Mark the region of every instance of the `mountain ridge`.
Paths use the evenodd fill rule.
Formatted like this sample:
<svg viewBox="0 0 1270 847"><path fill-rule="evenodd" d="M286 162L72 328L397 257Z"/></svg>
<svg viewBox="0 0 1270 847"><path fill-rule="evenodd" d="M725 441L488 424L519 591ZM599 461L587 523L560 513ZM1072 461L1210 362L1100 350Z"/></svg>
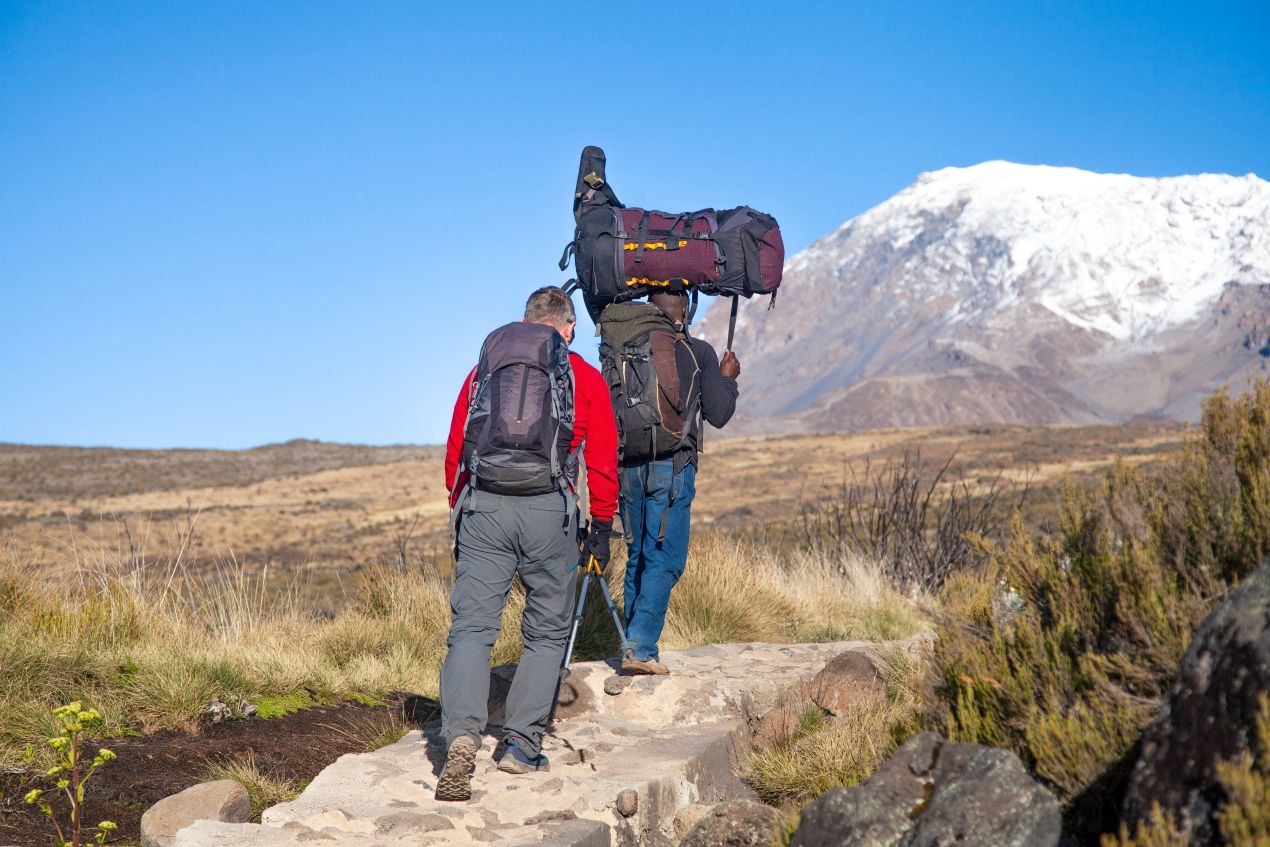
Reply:
<svg viewBox="0 0 1270 847"><path fill-rule="evenodd" d="M747 303L738 322L736 347L746 366L736 432L819 431L880 426L1053 422L1106 423L1141 417L1193 420L1202 396L1222 384L1266 368L1270 347L1270 184L1251 174L1239 177L1216 174L1149 178L995 161L923 173L910 187L840 226L788 260L777 309ZM717 344L726 332L726 309L715 309L703 321L698 333Z"/></svg>

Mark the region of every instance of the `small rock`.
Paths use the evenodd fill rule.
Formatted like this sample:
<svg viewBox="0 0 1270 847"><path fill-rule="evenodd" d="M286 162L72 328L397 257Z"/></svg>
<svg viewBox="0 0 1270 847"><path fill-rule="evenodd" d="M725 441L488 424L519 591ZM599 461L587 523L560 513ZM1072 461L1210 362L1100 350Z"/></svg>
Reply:
<svg viewBox="0 0 1270 847"><path fill-rule="evenodd" d="M594 762L595 754L590 750L583 747L578 749L569 751L560 756L559 759L563 764L582 764Z"/></svg>
<svg viewBox="0 0 1270 847"><path fill-rule="evenodd" d="M835 716L840 716L846 713L853 703L858 703L862 697L885 696L886 682L870 657L860 650L850 650L836 656L818 673L809 686L812 699L819 706Z"/></svg>
<svg viewBox="0 0 1270 847"><path fill-rule="evenodd" d="M681 847L768 847L773 843L779 815L774 808L752 801L735 801L716 806L695 825L681 843Z"/></svg>
<svg viewBox="0 0 1270 847"><path fill-rule="evenodd" d="M617 795L616 802L616 808L619 814L627 818L633 816L638 810L638 794L636 790L628 788L623 790Z"/></svg>
<svg viewBox="0 0 1270 847"><path fill-rule="evenodd" d="M242 824L251 818L250 798L244 786L233 780L220 780L199 784L159 801L143 814L140 824L142 847L171 847L176 832L197 820L210 820Z"/></svg>
<svg viewBox="0 0 1270 847"><path fill-rule="evenodd" d="M214 699L204 711L204 713L210 715L213 724L217 724L229 720L232 715L232 711L229 705L222 702L218 699Z"/></svg>
<svg viewBox="0 0 1270 847"><path fill-rule="evenodd" d="M239 712L244 717L250 717L255 715L258 710L256 706L245 699L240 699Z"/></svg>
<svg viewBox="0 0 1270 847"><path fill-rule="evenodd" d="M633 678L628 676L622 676L614 674L606 678L604 682L603 689L606 694L615 696L620 694L630 685Z"/></svg>
<svg viewBox="0 0 1270 847"><path fill-rule="evenodd" d="M759 721L755 730L753 742L758 747L770 747L785 743L800 729L802 714L810 707L815 706L808 697L790 696L781 700L775 707L767 712Z"/></svg>

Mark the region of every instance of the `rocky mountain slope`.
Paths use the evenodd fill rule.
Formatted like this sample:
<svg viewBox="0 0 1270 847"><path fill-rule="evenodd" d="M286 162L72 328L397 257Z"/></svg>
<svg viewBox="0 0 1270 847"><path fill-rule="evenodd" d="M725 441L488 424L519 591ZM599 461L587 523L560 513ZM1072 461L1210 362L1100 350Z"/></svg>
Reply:
<svg viewBox="0 0 1270 847"><path fill-rule="evenodd" d="M862 427L1000 422L1118 422L1138 417L1196 419L1202 396L1227 381L1240 386L1248 375L1270 368L1270 183L1253 176L1205 175L1158 179L1088 173L1077 169L990 162L922 174L912 186L840 227L789 260L776 308L768 311L761 300L743 305L734 344L744 364L742 407L731 433L765 431L826 431ZM713 309L697 331L720 346L726 332L726 308Z"/></svg>

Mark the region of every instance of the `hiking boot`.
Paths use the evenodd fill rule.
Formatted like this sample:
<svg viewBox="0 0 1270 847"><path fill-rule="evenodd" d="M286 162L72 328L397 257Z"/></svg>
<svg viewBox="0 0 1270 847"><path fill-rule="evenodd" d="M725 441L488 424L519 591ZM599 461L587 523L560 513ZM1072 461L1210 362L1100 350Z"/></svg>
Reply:
<svg viewBox="0 0 1270 847"><path fill-rule="evenodd" d="M548 758L541 753L531 757L523 748L517 739L508 739L505 743L505 751L497 766L500 771L515 774L522 774L548 771L550 767Z"/></svg>
<svg viewBox="0 0 1270 847"><path fill-rule="evenodd" d="M467 735L456 737L449 745L446 762L436 787L435 799L441 801L465 801L471 799L471 780L475 767L475 760L478 750L476 743Z"/></svg>
<svg viewBox="0 0 1270 847"><path fill-rule="evenodd" d="M667 666L653 659L641 660L632 657L623 659L621 666L622 672L633 675L669 675L669 670Z"/></svg>

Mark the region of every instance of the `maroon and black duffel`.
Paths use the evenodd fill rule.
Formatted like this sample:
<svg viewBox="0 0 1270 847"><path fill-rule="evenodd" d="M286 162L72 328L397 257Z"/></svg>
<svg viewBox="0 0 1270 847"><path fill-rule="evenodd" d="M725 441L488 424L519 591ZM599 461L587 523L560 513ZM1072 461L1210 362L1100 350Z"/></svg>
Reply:
<svg viewBox="0 0 1270 847"><path fill-rule="evenodd" d="M574 258L577 283L590 307L631 299L662 289L746 297L761 294L775 295L782 278L784 248L778 222L771 216L748 207L717 211L712 209L677 214L622 206L606 181L604 152L595 146L583 150L574 205L576 226L574 239L567 247L559 265L563 271Z"/></svg>

